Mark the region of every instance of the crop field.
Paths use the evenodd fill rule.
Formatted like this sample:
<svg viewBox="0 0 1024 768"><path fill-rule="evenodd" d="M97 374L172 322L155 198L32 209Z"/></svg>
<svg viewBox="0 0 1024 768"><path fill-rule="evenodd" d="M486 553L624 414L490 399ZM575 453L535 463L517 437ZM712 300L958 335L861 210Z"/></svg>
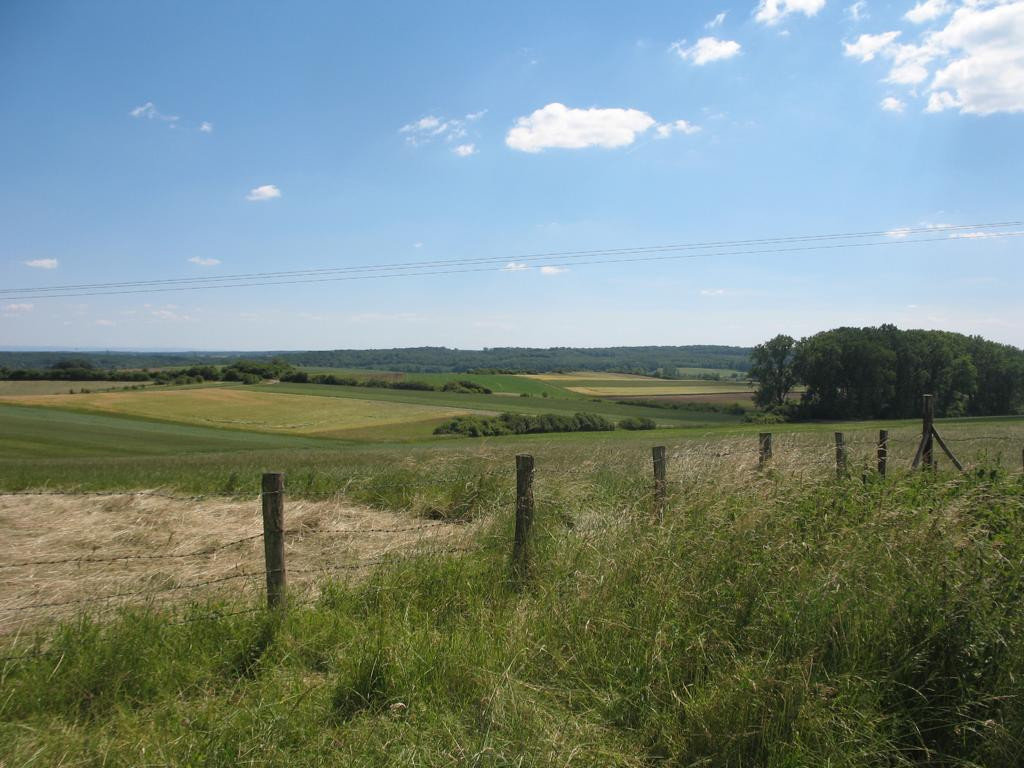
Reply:
<svg viewBox="0 0 1024 768"><path fill-rule="evenodd" d="M471 410L398 403L385 404L371 399L347 399L265 392L255 388L232 388L219 387L71 395L48 395L0 399L25 405L72 409L131 416L196 425L274 433L342 437L346 431L397 425L430 425Z"/></svg>
<svg viewBox="0 0 1024 768"><path fill-rule="evenodd" d="M129 384L125 382L108 381L17 381L1 380L0 385L0 397L9 396L68 394L70 390L78 392L84 389L94 392L107 389L123 388Z"/></svg>

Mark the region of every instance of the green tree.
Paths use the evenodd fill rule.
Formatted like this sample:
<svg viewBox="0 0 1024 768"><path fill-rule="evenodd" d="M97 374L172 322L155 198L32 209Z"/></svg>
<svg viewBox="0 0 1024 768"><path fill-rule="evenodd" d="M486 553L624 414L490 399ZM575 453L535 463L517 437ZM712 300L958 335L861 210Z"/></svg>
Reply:
<svg viewBox="0 0 1024 768"><path fill-rule="evenodd" d="M796 343L792 337L780 334L768 341L753 348L751 355L751 377L757 380L757 388L755 394L755 402L762 407L766 407L784 404L796 381L793 365Z"/></svg>

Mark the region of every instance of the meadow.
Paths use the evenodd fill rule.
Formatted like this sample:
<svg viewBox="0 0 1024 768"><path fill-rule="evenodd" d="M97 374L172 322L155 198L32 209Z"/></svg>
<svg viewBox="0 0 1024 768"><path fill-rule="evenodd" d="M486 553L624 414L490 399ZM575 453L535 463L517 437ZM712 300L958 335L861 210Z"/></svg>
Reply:
<svg viewBox="0 0 1024 768"><path fill-rule="evenodd" d="M938 428L969 471L909 472L921 426L919 421L773 425L774 458L759 468L757 424L572 397L517 397L289 384L78 394L58 400L10 397L0 408L0 522L8 533L1 545L0 640L0 763L12 765L270 765L804 766L1015 766L1024 755L1024 622L1019 564L1024 558L1024 418L941 420ZM656 413L657 431L530 435L475 439L411 437L402 430L418 420L335 429L336 420L367 403L390 419L425 410L547 412L595 407L611 414ZM259 479L264 471L285 472L290 601L284 613L264 609ZM528 571L510 568L515 456L534 455L536 514ZM652 500L651 445L668 446L668 503L660 523ZM877 429L891 430L889 475L874 472ZM847 436L849 471L837 475L832 432ZM89 558L126 552L154 557L90 564ZM247 407L254 423L237 423Z"/></svg>
<svg viewBox="0 0 1024 768"><path fill-rule="evenodd" d="M164 600L123 601L56 617L60 626L30 625L5 640L0 665L0 759L8 764L323 765L824 765L1017 765L1024 749L1024 624L1018 563L1024 556L1024 483L1019 468L1024 422L994 420L943 422L939 427L972 470L966 474L907 472L918 424L892 424L892 471L884 481L872 475L875 424L846 425L852 460L849 475L836 477L829 425L777 430L773 464L758 470L755 427L663 429L655 437L669 446L669 505L660 525L651 506L650 434L556 435L385 445L197 428L188 438L224 436L218 452L121 455L115 438L101 454L0 460L5 487L98 488L216 494L189 502L142 498L6 497L7 563L49 554L124 550L128 544L172 552L259 531L258 472L272 468L286 471L293 580L292 606L282 615L261 609L260 580ZM236 560L219 555L201 563L117 566L92 577L86 566L35 566L31 579L77 580L81 589L152 583L160 588L232 571ZM536 518L530 569L524 580L509 569L514 453L536 456ZM332 526L399 529L424 524L454 526L466 551L441 555L386 533L358 553L351 542L317 535ZM100 420L169 430L170 425L116 416L7 406L0 419L16 412L86 419L65 432L94 430ZM330 570L367 554L383 561L358 572ZM36 544L23 509L35 503L44 540ZM282 441L275 447L228 443L237 439ZM237 555L259 559L259 541Z"/></svg>

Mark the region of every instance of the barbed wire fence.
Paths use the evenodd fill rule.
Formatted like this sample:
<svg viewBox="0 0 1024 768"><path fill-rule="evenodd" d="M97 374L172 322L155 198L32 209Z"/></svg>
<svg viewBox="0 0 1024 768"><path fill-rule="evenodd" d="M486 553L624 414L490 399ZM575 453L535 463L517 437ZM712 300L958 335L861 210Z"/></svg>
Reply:
<svg viewBox="0 0 1024 768"><path fill-rule="evenodd" d="M126 607L176 605L182 595L193 595L223 586L256 595L258 582L264 582L267 609L278 612L316 602L289 591L289 574L322 578L371 570L403 556L451 556L473 552L477 548L466 543L462 521L428 520L415 524L315 528L285 525L285 489L283 473L264 473L260 498L263 529L211 545L172 552L122 551L65 556L56 553L0 563L0 582L22 581L34 586L30 592L0 607L0 625L16 616L31 628L57 609L104 614ZM825 448L817 441L781 446L772 432L759 433L756 443L743 437L725 445L699 444L669 453L665 446L653 446L650 490L652 522L663 522L669 501L669 466L687 461L709 461L738 456L751 459L746 469L765 475L775 468L781 447L799 455L801 463L821 469L833 461L837 477L852 476L851 466L858 463L865 479L869 465L880 479L888 475L893 446L921 446L922 436L894 435L882 428L876 440L849 440L844 432L834 432L832 444ZM58 599L38 600L40 583L49 579L82 580L88 568L109 568L130 563L164 565L193 561L209 561L229 554L234 558L224 574L179 582L165 573L147 587ZM286 544L312 537L344 537L349 539L393 536L397 534L413 534L400 548L383 548L372 556L332 562L293 566L287 563ZM515 520L510 559L513 579L529 579L536 468L532 455L516 456L515 493ZM213 497L198 495L178 495L157 491L92 491L26 490L0 493L0 497L66 496L154 498L179 502L201 502ZM944 437L945 442L959 445L992 443L1021 445L1020 435L980 435ZM540 475L545 482L555 483L594 478L597 468L584 463L574 468ZM232 611L217 610L176 620L180 624L257 613L265 609L257 606ZM0 657L0 663L47 655L49 651L39 649ZM509 479L508 473L495 471L473 475ZM24 636L24 629L0 634L4 638ZM436 486L437 478L420 484L403 481L406 485ZM38 569L67 568L71 573L43 572ZM939 462L932 456L925 469L936 470ZM1024 447L1019 456L1024 471ZM252 551L262 543L262 554ZM591 528L579 526L581 533Z"/></svg>

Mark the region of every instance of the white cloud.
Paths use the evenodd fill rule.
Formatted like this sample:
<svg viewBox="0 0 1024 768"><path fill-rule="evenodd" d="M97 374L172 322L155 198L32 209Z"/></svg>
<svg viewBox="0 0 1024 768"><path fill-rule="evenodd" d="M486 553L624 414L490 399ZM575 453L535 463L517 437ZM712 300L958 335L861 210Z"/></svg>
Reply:
<svg viewBox="0 0 1024 768"><path fill-rule="evenodd" d="M890 46L896 38L900 37L901 31L891 31L879 34L861 34L854 43L843 42L844 55L859 58L861 62L867 62L872 60Z"/></svg>
<svg viewBox="0 0 1024 768"><path fill-rule="evenodd" d="M427 115L414 122L404 125L399 129L399 133L404 134L406 143L412 146L418 146L442 138L446 141L454 141L464 138L469 135L468 126L480 120L486 113L487 109L467 114L461 118L448 119L434 115Z"/></svg>
<svg viewBox="0 0 1024 768"><path fill-rule="evenodd" d="M36 259L25 261L24 264L29 267L34 268L50 270L58 268L59 264L58 259L48 258L44 258L42 259Z"/></svg>
<svg viewBox="0 0 1024 768"><path fill-rule="evenodd" d="M569 271L567 267L551 266L541 266L540 273L543 275L549 276L561 274Z"/></svg>
<svg viewBox="0 0 1024 768"><path fill-rule="evenodd" d="M891 238L898 239L903 239L907 237L910 233L910 229L906 227L901 227L886 232L885 235Z"/></svg>
<svg viewBox="0 0 1024 768"><path fill-rule="evenodd" d="M951 92L952 98L941 98L935 110L958 107L962 113L985 115L1001 112L1013 113L1024 112L1024 2L1007 2L994 7L987 7L977 0L973 0L957 10L945 28L931 35L929 41L931 45L951 51L946 66L936 72L930 87L934 92Z"/></svg>
<svg viewBox="0 0 1024 768"><path fill-rule="evenodd" d="M130 115L134 118L139 118L154 119L167 122L175 122L179 120L179 116L164 114L158 111L153 102L149 101L144 104L131 110Z"/></svg>
<svg viewBox="0 0 1024 768"><path fill-rule="evenodd" d="M420 241L418 241L413 243L413 247L417 249L419 249L423 247L424 243Z"/></svg>
<svg viewBox="0 0 1024 768"><path fill-rule="evenodd" d="M213 126L211 122L206 121L201 122L198 130L205 133L209 133L213 132Z"/></svg>
<svg viewBox="0 0 1024 768"><path fill-rule="evenodd" d="M452 150L453 153L460 157L467 157L477 153L477 149L475 144L469 143L456 146Z"/></svg>
<svg viewBox="0 0 1024 768"><path fill-rule="evenodd" d="M700 295L705 296L722 296L726 295L726 291L723 289L700 289Z"/></svg>
<svg viewBox="0 0 1024 768"><path fill-rule="evenodd" d="M521 271L531 269L526 263L510 262L505 265L502 271Z"/></svg>
<svg viewBox="0 0 1024 768"><path fill-rule="evenodd" d="M215 266L220 264L221 260L214 258L206 258L195 256L188 258L188 262L202 266Z"/></svg>
<svg viewBox="0 0 1024 768"><path fill-rule="evenodd" d="M3 309L5 316L12 316L23 313L31 312L34 308L34 304L30 303L12 303L4 306Z"/></svg>
<svg viewBox="0 0 1024 768"><path fill-rule="evenodd" d="M674 51L681 58L695 65L700 66L716 61L729 59L741 53L741 46L737 41L719 39L711 36L701 38L693 45L686 48L685 41L677 41L670 46L670 51Z"/></svg>
<svg viewBox="0 0 1024 768"><path fill-rule="evenodd" d="M727 15L727 11L724 11L719 13L711 20L705 24L705 28L709 29L713 29L722 26Z"/></svg>
<svg viewBox="0 0 1024 768"><path fill-rule="evenodd" d="M808 17L814 17L825 5L827 0L761 0L755 12L755 20L761 23L772 25L777 23L787 16L793 13L802 13Z"/></svg>
<svg viewBox="0 0 1024 768"><path fill-rule="evenodd" d="M925 111L931 113L941 112L947 109L954 108L962 106L962 103L951 93L947 91L938 91L930 94L928 102Z"/></svg>
<svg viewBox="0 0 1024 768"><path fill-rule="evenodd" d="M657 138L662 139L668 138L674 133L682 133L686 135L693 135L701 130L700 126L695 125L685 120L680 119L669 123L661 124L656 127L656 134Z"/></svg>
<svg viewBox="0 0 1024 768"><path fill-rule="evenodd" d="M923 31L917 44L894 44L899 32L889 32L878 35L862 35L855 44L844 44L847 55L856 56L863 62L870 61L877 55L891 60L892 64L885 82L915 87L931 79L924 88L915 88L911 95L927 96L926 112L939 112L957 108L961 113L981 115L1024 112L1024 0L964 0L942 29ZM923 22L941 17L953 7L948 1L928 0L919 3L906 15L909 20ZM934 75L929 71L936 64Z"/></svg>
<svg viewBox="0 0 1024 768"><path fill-rule="evenodd" d="M634 142L637 135L646 131L656 122L648 113L633 109L611 108L595 108L585 109L569 108L559 103L551 103L527 116L520 116L506 135L506 143L510 148L526 152L535 153L548 148L576 149L597 146L607 148L626 146Z"/></svg>
<svg viewBox="0 0 1024 768"><path fill-rule="evenodd" d="M893 46L884 51L885 55L893 60L893 64L884 82L903 85L915 85L927 79L928 75L928 66L939 52L928 45L920 45L905 44Z"/></svg>
<svg viewBox="0 0 1024 768"><path fill-rule="evenodd" d="M885 111L901 113L905 107L905 103L899 99L891 96L883 99L880 103L881 108Z"/></svg>
<svg viewBox="0 0 1024 768"><path fill-rule="evenodd" d="M264 185L254 188L246 195L246 199L250 201L265 201L281 197L281 191L274 184Z"/></svg>
<svg viewBox="0 0 1024 768"><path fill-rule="evenodd" d="M857 22L868 18L868 15L866 11L867 5L866 0L858 0L845 9L845 13L852 21Z"/></svg>
<svg viewBox="0 0 1024 768"><path fill-rule="evenodd" d="M912 23L919 24L934 20L950 12L952 8L948 0L924 0L923 2L919 2L910 10L903 17Z"/></svg>

